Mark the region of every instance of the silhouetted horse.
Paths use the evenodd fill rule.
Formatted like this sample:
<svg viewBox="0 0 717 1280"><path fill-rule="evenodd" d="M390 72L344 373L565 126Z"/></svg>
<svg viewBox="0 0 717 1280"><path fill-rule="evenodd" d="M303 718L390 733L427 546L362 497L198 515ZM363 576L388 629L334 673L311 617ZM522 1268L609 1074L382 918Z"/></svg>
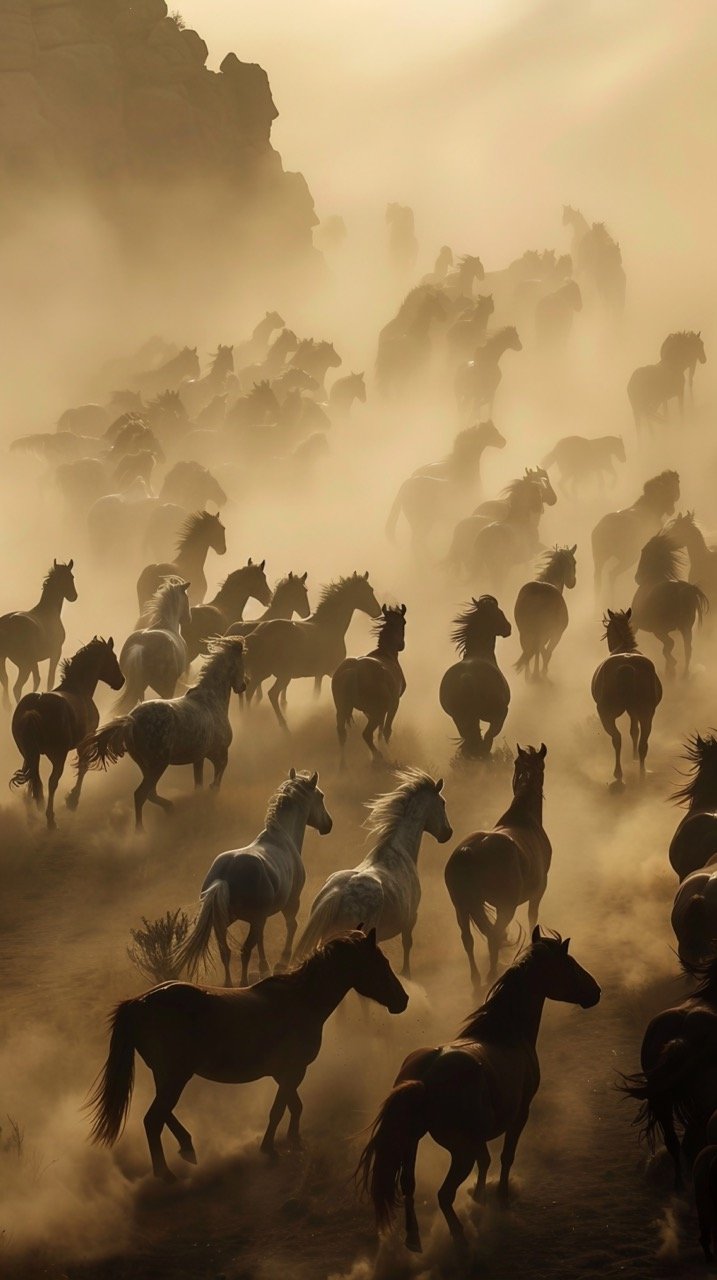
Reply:
<svg viewBox="0 0 717 1280"><path fill-rule="evenodd" d="M420 297L405 324L396 330L393 325L385 327L380 336L376 365L376 381L383 395L405 390L408 384L424 372L430 360L431 348L431 328L446 319L446 301L434 290L430 290Z"/></svg>
<svg viewBox="0 0 717 1280"><path fill-rule="evenodd" d="M717 738L713 732L703 737L698 733L686 741L684 756L690 767L691 778L673 794L673 800L688 806L688 811L678 825L670 844L669 862L681 880L691 873L704 867L717 852Z"/></svg>
<svg viewBox="0 0 717 1280"><path fill-rule="evenodd" d="M707 597L700 587L679 577L681 557L679 547L679 527L682 519L678 517L673 524L650 539L643 548L635 577L638 588L632 602L632 625L634 631L646 631L654 635L661 643L668 678L674 676L677 664L673 656L674 644L670 633L676 631L682 636L684 650L684 675L688 676L692 651L692 632L696 620L700 624L709 605Z"/></svg>
<svg viewBox="0 0 717 1280"><path fill-rule="evenodd" d="M680 367L687 376L690 396L693 400L693 386L694 376L697 364L706 364L706 358L701 332L688 331L680 331L669 334L660 347L660 360L675 367Z"/></svg>
<svg viewBox="0 0 717 1280"><path fill-rule="evenodd" d="M456 914L464 948L468 957L471 979L476 986L480 983L480 976L475 963L471 922L487 939L490 959L489 980L496 977L500 948L506 943L507 929L519 905L527 902L530 929L536 926L541 901L546 889L552 854L551 844L542 824L544 765L547 748L543 743L539 749L517 747L513 779L513 801L491 831L479 831L469 836L457 847L446 864L445 880ZM486 907L496 914L490 919Z"/></svg>
<svg viewBox="0 0 717 1280"><path fill-rule="evenodd" d="M456 397L459 408L470 414L477 414L485 405L492 414L495 395L502 378L500 359L507 350L522 351L522 344L514 326L508 326L497 331L486 339L482 346L477 347L472 360L460 366L456 373L455 388Z"/></svg>
<svg viewBox="0 0 717 1280"><path fill-rule="evenodd" d="M418 253L418 243L415 233L414 213L410 207L395 203L388 203L385 215L389 238L389 259L393 268L402 275L411 271L415 265Z"/></svg>
<svg viewBox="0 0 717 1280"><path fill-rule="evenodd" d="M16 701L20 699L23 688L29 677L33 677L33 690L37 691L40 683L39 662L49 659L47 689L52 688L66 633L61 620L62 606L65 600L72 602L78 600L73 574L73 559L64 565L55 560L43 582L40 600L33 608L26 612L9 613L0 617L0 682L2 686L4 707L9 708L8 679L5 663L8 659L18 668L18 675L12 690Z"/></svg>
<svg viewBox="0 0 717 1280"><path fill-rule="evenodd" d="M711 606L717 606L717 549L707 545L704 535L695 521L694 511L689 511L680 516L680 539L688 554L690 563L689 581L699 584L707 597Z"/></svg>
<svg viewBox="0 0 717 1280"><path fill-rule="evenodd" d="M477 298L449 327L446 334L446 339L450 361L454 364L468 360L476 349L485 341L488 322L494 311L494 303L492 295L484 295Z"/></svg>
<svg viewBox="0 0 717 1280"><path fill-rule="evenodd" d="M159 394L168 390L176 390L185 378L198 378L200 374L200 366L196 348L183 347L177 355L171 358L157 368L141 373L131 380L144 395Z"/></svg>
<svg viewBox="0 0 717 1280"><path fill-rule="evenodd" d="M366 388L364 374L360 373L352 373L336 380L332 385L328 394L328 404L333 412L340 415L348 415L354 402L366 403Z"/></svg>
<svg viewBox="0 0 717 1280"><path fill-rule="evenodd" d="M189 664L202 652L206 652L207 641L213 636L225 634L231 624L240 622L248 600L252 598L265 606L271 605L272 595L265 573L265 559L255 564L250 557L246 565L229 573L211 602L191 608L189 622L183 628L182 634L187 645L187 660Z"/></svg>
<svg viewBox="0 0 717 1280"><path fill-rule="evenodd" d="M563 437L542 461L542 465L545 469L557 464L560 473L559 484L561 491L575 498L579 487L593 478L597 480L600 488L604 488L604 476L608 476L614 486L616 477L613 460L624 463L626 459L624 444L621 437L609 436L590 439L579 436Z"/></svg>
<svg viewBox="0 0 717 1280"><path fill-rule="evenodd" d="M384 763L384 758L374 743L374 735L377 731L385 743L389 742L400 699L407 685L398 659L405 646L405 604L399 607L382 606L381 615L374 628L377 641L376 647L364 656L356 658L348 657L337 667L332 677L332 691L336 712L337 731L340 747L341 768L345 768L345 747L348 726L352 724L354 710L361 711L366 717L366 725L362 735L371 753L374 764Z"/></svg>
<svg viewBox="0 0 717 1280"><path fill-rule="evenodd" d="M530 679L530 662L534 660L533 679L540 678L540 661L542 656L542 678L546 678L550 659L568 624L568 610L563 596L564 588L573 589L576 583L576 543L572 548L556 546L553 551L546 554L544 567L536 579L523 585L519 591L514 609L514 616L519 632L522 652L515 669L525 671L526 679Z"/></svg>
<svg viewBox="0 0 717 1280"><path fill-rule="evenodd" d="M511 635L511 627L494 596L481 596L455 618L451 639L461 655L461 660L450 667L443 677L439 691L440 706L453 720L460 736L459 753L468 759L489 756L495 738L502 728L506 718L510 699L510 688L495 659L495 641L498 636L507 637ZM481 734L481 722L489 724L485 734Z"/></svg>
<svg viewBox="0 0 717 1280"><path fill-rule="evenodd" d="M631 506L605 515L594 528L592 538L596 593L600 593L603 571L609 562L616 561L609 571L609 590L614 591L617 577L637 561L645 541L659 530L665 518L673 515L680 496L680 484L678 472L664 471L645 482L641 495Z"/></svg>
<svg viewBox="0 0 717 1280"><path fill-rule="evenodd" d="M307 373L318 382L319 388L323 391L326 374L330 368L337 368L341 366L342 360L331 343L327 341L316 341L312 339L305 339L299 343L289 362L291 366Z"/></svg>
<svg viewBox="0 0 717 1280"><path fill-rule="evenodd" d="M189 581L188 597L191 604L200 604L204 599L207 587L204 567L208 550L212 549L219 555L224 555L226 551L225 528L218 515L205 511L197 511L185 521L179 541L175 561L148 565L141 573L137 583L137 594L140 611L166 578L170 576L179 577Z"/></svg>
<svg viewBox="0 0 717 1280"><path fill-rule="evenodd" d="M235 356L237 367L242 368L248 364L264 360L267 354L272 333L277 329L284 329L284 321L277 311L267 311L264 316L253 329L251 337L235 346Z"/></svg>
<svg viewBox="0 0 717 1280"><path fill-rule="evenodd" d="M60 683L52 692L26 694L15 709L12 721L13 738L23 758L22 766L11 777L10 787L27 786L32 800L40 807L43 800L43 787L39 770L40 760L43 755L51 761L52 769L48 784L47 827L55 829L54 804L55 793L63 772L67 756L99 723L99 714L93 700L97 683L101 680L114 690L119 690L125 682L114 652L114 639L105 640L96 637L71 658L62 662ZM85 767L79 767L75 785L66 800L67 806L74 811L79 802Z"/></svg>
<svg viewBox="0 0 717 1280"><path fill-rule="evenodd" d="M501 531L491 530L485 541L488 545L495 543L511 564L530 559L541 548L539 538L539 522L546 505L555 505L557 498L546 471L542 468L526 469L524 476L511 482L503 492L503 498L482 502L470 516L458 522L455 528L447 558L445 563L455 571L463 570L467 577L475 573L478 552L484 558L481 546L477 544L478 536L491 525L506 525ZM499 575L497 567L493 576L497 582ZM485 556L491 555L486 546Z"/></svg>
<svg viewBox="0 0 717 1280"><path fill-rule="evenodd" d="M92 1140L111 1147L123 1131L131 1100L134 1072L134 1053L138 1052L154 1076L156 1095L144 1119L154 1174L168 1183L176 1180L165 1160L160 1136L165 1125L179 1142L179 1155L192 1164L198 1162L190 1134L172 1114L186 1085L194 1075L224 1083L242 1083L270 1076L279 1086L260 1149L272 1155L276 1131L287 1107L290 1113L289 1142L294 1148L300 1146L299 1125L302 1107L297 1091L310 1064L319 1054L324 1023L351 989L396 1013L404 1012L409 998L378 947L374 930L365 935L359 931L331 942L292 973L268 978L249 989L225 990L169 982L118 1005L112 1015L109 1055L88 1102L93 1117Z"/></svg>
<svg viewBox="0 0 717 1280"><path fill-rule="evenodd" d="M124 692L116 704L116 710L127 710L143 699L146 689L151 688L162 698L171 698L174 694L177 682L188 666L187 648L181 632L189 622L190 614L187 593L190 584L178 578L167 578L148 603L140 621L142 625L129 636L122 647L119 662L125 678Z"/></svg>
<svg viewBox="0 0 717 1280"><path fill-rule="evenodd" d="M504 1134L499 1190L502 1200L510 1198L509 1178L516 1150L541 1078L535 1045L546 998L591 1009L599 1002L601 991L595 979L568 954L569 939L562 941L558 935L542 936L536 925L529 948L500 978L488 994L486 1002L465 1022L455 1040L439 1047L415 1050L405 1059L393 1088L382 1106L356 1172L365 1191L370 1194L379 1228L388 1228L397 1205L399 1187L404 1199L406 1246L414 1252L422 1252L421 1239L415 1209L415 1164L418 1145L426 1133L451 1154L451 1166L438 1194L438 1201L456 1246L463 1252L467 1250L464 1229L452 1206L457 1192L477 1162L479 1176L473 1198L483 1201L490 1158L488 1143Z"/></svg>
<svg viewBox="0 0 717 1280"><path fill-rule="evenodd" d="M644 425L652 430L654 422L667 422L669 400L677 399L680 417L684 410L684 366L682 360L673 349L668 347L666 353L657 364L644 366L635 370L627 383L627 394L632 410L638 439Z"/></svg>
<svg viewBox="0 0 717 1280"><path fill-rule="evenodd" d="M305 881L302 851L306 827L310 826L323 835L331 833L332 820L325 806L323 793L318 787L318 774L299 774L293 769L269 801L263 829L249 846L219 854L209 869L201 888L201 907L193 928L175 955L175 974L186 968L190 977L195 977L201 965L206 963L213 933L216 939L225 973L225 987L232 987L230 967L231 953L227 938L228 928L238 920L248 922L249 929L241 950L241 987L247 986L251 954L255 946L258 950L260 978L266 977L269 971L264 948L264 929L268 918L281 911L286 921L286 941L277 970L290 964L301 894Z"/></svg>
<svg viewBox="0 0 717 1280"><path fill-rule="evenodd" d="M640 759L640 781L644 780L646 755L655 711L662 698L662 686L651 660L639 652L631 625L631 610L613 612L609 608L603 622L610 655L597 669L592 679L591 690L601 723L612 742L615 753L614 779L618 787L622 787L621 747L622 739L616 720L625 713L629 716L634 759Z"/></svg>
<svg viewBox="0 0 717 1280"><path fill-rule="evenodd" d="M236 635L247 637L260 623L277 618L291 619L296 614L301 618L307 618L311 611L306 585L307 572L301 575L290 573L278 582L271 597L270 602L264 613L255 619L233 623L224 633L229 636Z"/></svg>
<svg viewBox="0 0 717 1280"><path fill-rule="evenodd" d="M543 347L563 347L568 340L572 327L574 313L582 311L582 298L578 284L573 280L569 280L558 289L542 297L537 303L535 313L535 332L538 343Z"/></svg>

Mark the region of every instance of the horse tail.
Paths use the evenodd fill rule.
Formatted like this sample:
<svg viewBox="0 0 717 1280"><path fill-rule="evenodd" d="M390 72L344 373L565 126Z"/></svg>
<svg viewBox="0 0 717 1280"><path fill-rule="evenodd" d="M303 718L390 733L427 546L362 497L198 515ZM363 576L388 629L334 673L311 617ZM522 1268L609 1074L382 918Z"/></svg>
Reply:
<svg viewBox="0 0 717 1280"><path fill-rule="evenodd" d="M114 705L114 710L118 713L123 713L128 711L143 699L145 687L143 676L143 647L139 644L131 644L122 657L121 666L122 672L125 677L125 684L121 694Z"/></svg>
<svg viewBox="0 0 717 1280"><path fill-rule="evenodd" d="M42 725L42 717L37 709L28 709L15 716L13 724L13 736L23 756L23 764L12 776L9 784L11 788L29 787L32 800L38 803L42 798L42 785L39 772L39 765L41 753L40 737Z"/></svg>
<svg viewBox="0 0 717 1280"><path fill-rule="evenodd" d="M200 966L206 966L206 959L210 945L212 932L225 934L229 926L229 911L230 893L228 883L221 878L212 882L202 895L201 906L192 930L174 954L175 971L178 975L185 967L190 978L196 977Z"/></svg>
<svg viewBox="0 0 717 1280"><path fill-rule="evenodd" d="M420 1081L406 1081L395 1086L385 1100L373 1125L371 1136L360 1157L355 1176L360 1188L372 1201L379 1230L389 1227L397 1203L401 1171L409 1153L427 1130L425 1085Z"/></svg>
<svg viewBox="0 0 717 1280"><path fill-rule="evenodd" d="M389 513L385 527L385 531L386 535L391 542L395 542L395 534L397 522L403 507L403 495L404 485L402 484L395 498Z"/></svg>
<svg viewBox="0 0 717 1280"><path fill-rule="evenodd" d="M129 1109L134 1085L134 1066L135 1038L134 1017L136 1000L132 998L119 1003L110 1017L111 1034L108 1056L104 1067L98 1076L85 1105L92 1115L91 1138L94 1143L110 1146L116 1142L124 1127Z"/></svg>
<svg viewBox="0 0 717 1280"><path fill-rule="evenodd" d="M665 1044L655 1065L646 1071L632 1075L622 1076L622 1084L618 1086L625 1094L641 1103L635 1122L640 1128L640 1136L654 1150L658 1129L665 1140L667 1128L671 1129L674 1117L684 1124L689 1120L691 1108L688 1100L680 1090L693 1062L693 1057L686 1041L682 1038L675 1038Z"/></svg>
<svg viewBox="0 0 717 1280"><path fill-rule="evenodd" d="M295 956L297 960L305 957L336 933L340 931L339 926L343 912L343 899L340 891L334 891L326 895L322 901L313 907L308 921L303 931L295 950Z"/></svg>
<svg viewBox="0 0 717 1280"><path fill-rule="evenodd" d="M351 694L350 686L356 663L356 659L348 658L343 661L333 675L331 684L333 698L336 710L337 733L341 746L345 742L347 730L353 723L353 717L354 703Z"/></svg>
<svg viewBox="0 0 717 1280"><path fill-rule="evenodd" d="M710 606L709 599L705 593L697 584L686 582L683 585L683 591L685 596L690 599L694 606L698 625L701 626L703 622L705 614L709 611Z"/></svg>
<svg viewBox="0 0 717 1280"><path fill-rule="evenodd" d="M469 850L461 845L451 856L446 864L444 876L450 899L459 918L468 919L486 938L491 932L492 926L485 909L486 904L482 894L482 886L476 882L476 863Z"/></svg>
<svg viewBox="0 0 717 1280"><path fill-rule="evenodd" d="M122 716L114 719L83 740L78 746L78 765L80 760L86 769L106 769L108 765L116 762L132 749L133 741L133 724L131 716Z"/></svg>

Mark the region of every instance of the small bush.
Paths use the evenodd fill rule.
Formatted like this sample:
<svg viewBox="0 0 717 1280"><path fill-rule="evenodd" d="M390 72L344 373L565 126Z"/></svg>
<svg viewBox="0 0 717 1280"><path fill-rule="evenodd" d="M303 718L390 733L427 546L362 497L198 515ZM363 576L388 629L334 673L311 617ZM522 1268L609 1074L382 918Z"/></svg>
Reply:
<svg viewBox="0 0 717 1280"><path fill-rule="evenodd" d="M127 950L128 956L144 977L155 983L170 981L176 977L174 954L186 937L190 926L190 919L185 911L179 909L173 913L168 911L165 916L151 922L142 917L142 928L130 931L133 943Z"/></svg>

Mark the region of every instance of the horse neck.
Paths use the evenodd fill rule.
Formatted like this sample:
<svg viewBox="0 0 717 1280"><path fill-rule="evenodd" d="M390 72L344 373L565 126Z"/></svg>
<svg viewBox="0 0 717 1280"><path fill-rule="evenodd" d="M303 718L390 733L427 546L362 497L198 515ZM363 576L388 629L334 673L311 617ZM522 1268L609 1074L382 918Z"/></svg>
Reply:
<svg viewBox="0 0 717 1280"><path fill-rule="evenodd" d="M64 600L64 594L58 584L51 581L51 580L43 584L40 600L35 607L35 612L42 612L48 614L60 614Z"/></svg>
<svg viewBox="0 0 717 1280"><path fill-rule="evenodd" d="M68 674L63 676L58 686L60 691L82 697L93 698L99 679L99 673L94 663L88 663L70 670Z"/></svg>
<svg viewBox="0 0 717 1280"><path fill-rule="evenodd" d="M390 639L386 637L379 637L378 643L375 649L370 652L368 656L375 657L389 661L397 662L399 651L396 639Z"/></svg>
<svg viewBox="0 0 717 1280"><path fill-rule="evenodd" d="M353 981L337 962L340 952L334 952L332 956L327 958L317 958L305 981L306 1004L311 1015L323 1024L339 1005L353 985Z"/></svg>
<svg viewBox="0 0 717 1280"><path fill-rule="evenodd" d="M404 813L393 829L370 856L371 862L381 862L383 854L396 847L416 865L425 828L427 814L432 798L428 792L420 792L410 800Z"/></svg>
<svg viewBox="0 0 717 1280"><path fill-rule="evenodd" d="M563 595L565 584L564 568L558 564L556 565L548 565L545 569L539 576L538 581L548 584L560 591Z"/></svg>
<svg viewBox="0 0 717 1280"><path fill-rule="evenodd" d="M320 603L312 617L311 621L326 628L326 629L345 636L353 616L356 606L343 594L337 594Z"/></svg>
<svg viewBox="0 0 717 1280"><path fill-rule="evenodd" d="M693 793L690 799L688 813L711 811L717 806L717 779L713 770L706 770L703 777L700 772L695 779Z"/></svg>
<svg viewBox="0 0 717 1280"><path fill-rule="evenodd" d="M267 825L267 832L278 831L288 837L301 856L306 831L309 807L303 799L297 799L295 803L286 805L277 812Z"/></svg>
<svg viewBox="0 0 717 1280"><path fill-rule="evenodd" d="M161 611L156 622L147 629L154 630L166 630L179 634L180 628L180 610L179 605L170 608L168 604L165 609Z"/></svg>
<svg viewBox="0 0 717 1280"><path fill-rule="evenodd" d="M515 794L509 807L497 825L510 825L511 822L520 825L527 822L542 826L543 797L541 789L531 785L523 787Z"/></svg>
<svg viewBox="0 0 717 1280"><path fill-rule="evenodd" d="M196 530L181 547L176 557L175 564L180 571L181 575L191 579L191 573L199 571L203 571L208 552L208 542Z"/></svg>
<svg viewBox="0 0 717 1280"><path fill-rule="evenodd" d="M497 637L495 633L491 632L483 635L479 635L474 638L472 637L466 646L465 659L480 659L496 664L495 653L495 646Z"/></svg>
<svg viewBox="0 0 717 1280"><path fill-rule="evenodd" d="M222 612L234 614L241 619L251 593L244 583L228 585L224 584L219 590L211 602L212 606L217 608Z"/></svg>
<svg viewBox="0 0 717 1280"><path fill-rule="evenodd" d="M685 548L690 559L691 568L694 569L706 563L712 557L703 535L696 525L691 525L686 529L684 541Z"/></svg>
<svg viewBox="0 0 717 1280"><path fill-rule="evenodd" d="M229 702L231 693L231 678L228 665L217 664L216 666L211 666L201 674L196 685L188 691L186 696L191 696L195 701L210 702L228 715Z"/></svg>
<svg viewBox="0 0 717 1280"><path fill-rule="evenodd" d="M491 1039L492 1022L503 1023L505 1006L508 1006L509 1022L506 1031L506 1039L511 1039L510 1030L519 1031L519 1038L526 1041L535 1048L545 1001L545 993L536 988L536 984L531 981L531 971L526 967L522 981L516 980L511 981L489 1002L483 1018L478 1021L473 1037L479 1042L484 1039ZM474 1038L469 1034L467 1038Z"/></svg>

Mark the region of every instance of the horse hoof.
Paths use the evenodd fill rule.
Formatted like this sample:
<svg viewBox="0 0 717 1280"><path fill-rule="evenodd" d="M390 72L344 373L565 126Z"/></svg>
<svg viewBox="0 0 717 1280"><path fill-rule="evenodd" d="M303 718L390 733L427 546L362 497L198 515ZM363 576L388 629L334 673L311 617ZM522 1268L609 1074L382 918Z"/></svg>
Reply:
<svg viewBox="0 0 717 1280"><path fill-rule="evenodd" d="M267 1158L271 1163L278 1162L279 1158L279 1153L273 1145L269 1146L265 1146L262 1142L260 1149L261 1154Z"/></svg>
<svg viewBox="0 0 717 1280"><path fill-rule="evenodd" d="M65 804L67 809L74 812L78 809L79 798L69 792L65 799Z"/></svg>
<svg viewBox="0 0 717 1280"><path fill-rule="evenodd" d="M408 1250L414 1253L423 1253L420 1235L416 1232L407 1234L405 1240L405 1245Z"/></svg>
<svg viewBox="0 0 717 1280"><path fill-rule="evenodd" d="M197 1165L198 1163L197 1157L193 1145L185 1148L179 1148L179 1154L182 1159L193 1165Z"/></svg>
<svg viewBox="0 0 717 1280"><path fill-rule="evenodd" d="M608 791L613 794L618 794L625 790L625 782L621 779L616 779L608 785Z"/></svg>

